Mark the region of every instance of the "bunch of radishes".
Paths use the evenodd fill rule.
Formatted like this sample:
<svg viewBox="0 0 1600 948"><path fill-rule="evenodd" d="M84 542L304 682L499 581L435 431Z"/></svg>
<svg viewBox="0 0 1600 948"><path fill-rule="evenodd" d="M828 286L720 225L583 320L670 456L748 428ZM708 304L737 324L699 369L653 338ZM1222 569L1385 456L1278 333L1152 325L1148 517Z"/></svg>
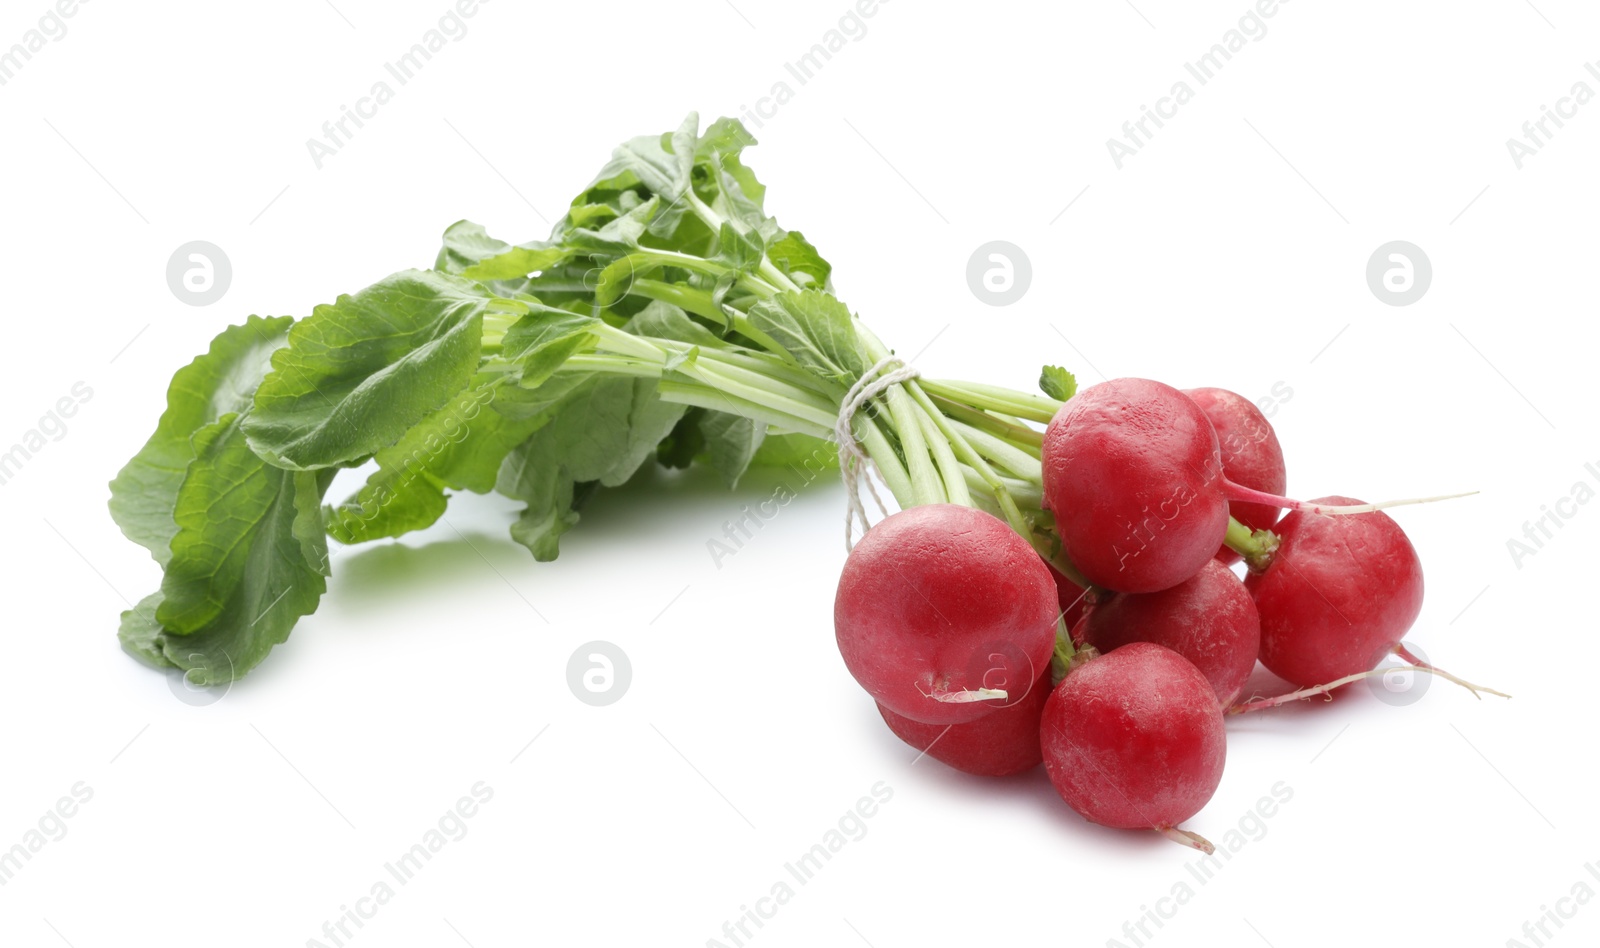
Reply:
<svg viewBox="0 0 1600 948"><path fill-rule="evenodd" d="M465 220L449 227L434 270L404 270L296 320L250 318L174 377L161 424L112 485L112 516L164 569L161 588L124 613L119 637L130 654L198 685L226 683L250 671L318 604L328 584L327 534L345 545L394 538L439 523L453 491L497 491L526 505L510 534L541 560L551 559L597 489L622 484L651 460L670 469L703 462L732 486L749 467L836 449L851 495L847 524L865 520L856 477L869 466L903 509L870 529L845 565L835 608L838 646L896 734L936 758L974 774L1011 774L1044 763L1061 795L1086 818L1112 826L1153 828L1203 848L1210 844L1177 828L1215 792L1225 756L1222 717L1328 691L1370 673L1389 652L1433 673L1400 644L1421 609L1422 577L1415 550L1380 507L1333 496L1308 504L1286 499L1283 454L1268 421L1243 397L1212 388L1187 393L1139 378L1107 382L1082 391L1064 366L1042 366L1036 393L923 375L896 355L832 290L833 267L800 231L783 227L763 209L766 188L740 156L755 140L733 119L701 127L692 113L675 130L624 142L545 239L510 245ZM1257 659L1302 690L1270 698L1239 695ZM366 484L337 507L322 503L339 470L369 468ZM1228 566L1239 556L1250 572L1242 582Z"/></svg>
<svg viewBox="0 0 1600 948"><path fill-rule="evenodd" d="M1043 763L1057 791L1075 811L1110 827L1152 829L1209 852L1205 839L1177 827L1208 802L1219 784L1225 757L1224 716L1319 694L1367 675L1391 652L1435 674L1400 644L1421 609L1424 582L1417 554L1397 523L1375 506L1337 496L1303 504L1281 496L1287 480L1281 447L1267 419L1248 399L1221 389L1180 390L1146 379L1118 379L1085 389L1064 403L1044 432L1041 451L1044 509L1053 519L1061 551L1048 565L1035 545L992 514L952 503L910 507L879 522L855 546L843 570L835 605L836 638L848 669L874 698L886 723L903 741L958 769L978 775L1009 776ZM1304 690L1269 698L1240 700L1258 657L1269 670ZM1242 581L1229 566L1243 555L1248 569Z"/></svg>

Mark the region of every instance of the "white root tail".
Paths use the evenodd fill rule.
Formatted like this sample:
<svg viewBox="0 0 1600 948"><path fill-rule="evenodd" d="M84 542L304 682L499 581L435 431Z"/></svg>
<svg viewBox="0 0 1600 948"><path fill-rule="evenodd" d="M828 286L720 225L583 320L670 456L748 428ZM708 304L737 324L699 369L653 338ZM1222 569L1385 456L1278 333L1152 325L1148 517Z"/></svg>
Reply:
<svg viewBox="0 0 1600 948"><path fill-rule="evenodd" d="M1242 702L1236 702L1225 710L1229 714L1238 714L1262 710L1328 693L1344 685L1363 679L1388 673L1396 670L1395 666L1382 666L1367 671L1351 674L1327 683L1268 698L1257 698ZM1402 644L1395 645L1391 652L1419 670L1445 679L1465 688L1481 700L1480 691L1506 698L1512 697L1497 690L1468 682L1419 659Z"/></svg>
<svg viewBox="0 0 1600 948"><path fill-rule="evenodd" d="M1215 849L1214 845L1204 837L1192 832L1173 827L1154 827L1155 831L1171 840L1198 850L1208 855L1214 854Z"/></svg>
<svg viewBox="0 0 1600 948"><path fill-rule="evenodd" d="M978 688L979 689L950 692L937 692L931 695L935 700L944 703L958 704L973 703L991 700L1007 700L1008 692L1003 689Z"/></svg>
<svg viewBox="0 0 1600 948"><path fill-rule="evenodd" d="M1346 515L1373 512L1393 507L1429 503L1461 498L1476 495L1478 490L1460 493L1428 497L1403 499L1367 504L1334 506L1311 504L1305 504L1302 509L1315 513L1333 515Z"/></svg>
<svg viewBox="0 0 1600 948"><path fill-rule="evenodd" d="M1510 695L1488 687L1474 684L1436 667L1418 658L1410 652L1403 642L1393 648L1394 654L1419 669L1443 678L1465 688L1470 691L1481 700L1479 692L1483 692L1510 699Z"/></svg>
<svg viewBox="0 0 1600 948"><path fill-rule="evenodd" d="M1427 497L1401 499L1382 502L1345 505L1325 505L1301 501L1243 486L1224 478L1223 483L1224 492L1229 500L1262 504L1270 506L1327 515L1347 515L1373 512L1393 507L1429 503L1476 495L1477 491Z"/></svg>
<svg viewBox="0 0 1600 948"><path fill-rule="evenodd" d="M1256 698L1243 702L1238 702L1227 708L1226 713L1237 714L1263 710L1299 700L1304 700L1327 693L1352 682L1387 673L1394 670L1393 666L1385 666L1363 672L1352 674L1314 687L1297 690L1286 694L1268 698Z"/></svg>

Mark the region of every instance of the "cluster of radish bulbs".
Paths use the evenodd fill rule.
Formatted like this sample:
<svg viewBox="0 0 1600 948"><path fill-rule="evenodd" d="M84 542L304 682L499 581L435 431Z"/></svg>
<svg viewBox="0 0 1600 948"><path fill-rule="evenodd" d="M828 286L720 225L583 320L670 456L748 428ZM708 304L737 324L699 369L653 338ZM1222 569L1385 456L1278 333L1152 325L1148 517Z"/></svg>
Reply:
<svg viewBox="0 0 1600 948"><path fill-rule="evenodd" d="M1068 806L1092 822L1116 828L1151 829L1210 853L1206 839L1179 827L1209 801L1219 785L1225 758L1224 717L1317 695L1372 674L1391 653L1435 675L1401 643L1422 608L1423 576L1417 553L1396 521L1373 505L1340 496L1302 502L1287 499L1283 452L1269 422L1250 400L1222 389L1179 390L1159 382L1128 378L1088 387L1067 401L1045 430L1042 451L1044 501L1061 549L1050 561L1005 522L981 510L949 503L910 507L881 520L855 545L844 567L835 602L836 639L848 669L873 698L890 729L908 744L959 770L988 777L1015 774L1042 764ZM1258 661L1301 690L1265 699L1242 693ZM1232 567L1244 556L1243 579Z"/></svg>

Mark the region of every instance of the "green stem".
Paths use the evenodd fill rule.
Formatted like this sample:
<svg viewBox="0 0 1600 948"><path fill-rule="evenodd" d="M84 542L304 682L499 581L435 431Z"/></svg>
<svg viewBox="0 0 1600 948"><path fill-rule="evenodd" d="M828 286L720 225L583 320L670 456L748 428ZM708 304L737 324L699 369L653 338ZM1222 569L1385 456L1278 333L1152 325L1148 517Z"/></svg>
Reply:
<svg viewBox="0 0 1600 948"><path fill-rule="evenodd" d="M677 367L675 373L687 376L715 389L754 403L777 409L792 417L804 420L810 425L831 433L837 413L826 408L818 407L809 393L796 391L787 393L776 390L776 384L769 380L762 386L752 385L734 377L731 373L707 363L691 361Z"/></svg>
<svg viewBox="0 0 1600 948"><path fill-rule="evenodd" d="M1230 517L1224 541L1229 548L1240 554L1253 572L1263 572L1271 563L1280 542L1279 537L1268 530L1253 531L1235 518Z"/></svg>
<svg viewBox="0 0 1600 948"><path fill-rule="evenodd" d="M649 339L601 328L602 344L613 348L612 352L583 353L569 357L562 368L637 377L663 379L662 385L679 380L662 378L668 374L687 377L700 384L696 394L713 398L720 394L728 398L727 404L692 402L700 406L747 416L750 406L760 406L762 420L783 419L774 423L823 437L830 437L837 407L815 394L738 366L718 365L713 361L687 360L669 372L666 368L668 354L662 346Z"/></svg>
<svg viewBox="0 0 1600 948"><path fill-rule="evenodd" d="M1077 652L1071 640L1070 633L1064 621L1064 617L1058 616L1056 623L1056 634L1052 660L1052 684L1058 684L1064 678L1071 667L1072 661Z"/></svg>
<svg viewBox="0 0 1600 948"><path fill-rule="evenodd" d="M794 292L801 292L802 288L791 279L787 274L782 271L768 258L764 254L759 271L766 280L787 291Z"/></svg>
<svg viewBox="0 0 1600 948"><path fill-rule="evenodd" d="M945 495L949 503L972 507L972 499L951 441L943 435L932 413L918 412L918 419L939 471Z"/></svg>
<svg viewBox="0 0 1600 948"><path fill-rule="evenodd" d="M860 430L859 441L877 468L885 484L895 498L910 497L913 491L910 475L901 461L892 444L882 430L870 416L859 412L854 423ZM834 434L831 430L826 437L833 438Z"/></svg>
<svg viewBox="0 0 1600 948"><path fill-rule="evenodd" d="M766 371L754 369L732 360L720 360L716 350L697 347L687 343L634 335L602 325L596 329L602 348L626 356L659 365L664 369L671 355L684 356L684 361L673 370L718 387L718 382L704 376L712 376L743 397L819 423L837 415L838 400L784 382Z"/></svg>
<svg viewBox="0 0 1600 948"><path fill-rule="evenodd" d="M632 282L629 293L674 305L688 312L724 326L728 324L728 317L714 304L710 293L693 287L646 278L639 278Z"/></svg>
<svg viewBox="0 0 1600 948"><path fill-rule="evenodd" d="M937 473L929 459L928 446L916 417L921 412L907 395L903 383L890 386L883 394L896 432L899 436L904 457L912 480L913 490L911 496L896 495L902 507L916 505L945 502L946 498L936 482ZM864 356L874 364L890 356L890 352L877 337L858 319L854 323Z"/></svg>
<svg viewBox="0 0 1600 948"><path fill-rule="evenodd" d="M785 382L797 388L813 392L827 400L832 406L837 406L842 402L845 391L844 387L819 377L792 363L782 361L776 357L743 349L718 349L702 347L700 357L721 363L743 367Z"/></svg>
<svg viewBox="0 0 1600 948"><path fill-rule="evenodd" d="M1006 520L1017 533L1025 537L1032 531L1000 477L954 425L950 423L916 381L912 380L904 384L913 399L919 403L944 440L964 462L978 472L993 495Z"/></svg>
<svg viewBox="0 0 1600 948"><path fill-rule="evenodd" d="M987 411L981 411L944 396L932 395L932 399L942 412L967 424L1001 438L1018 447L1036 454L1042 449L1043 434L1035 429L1001 418Z"/></svg>
<svg viewBox="0 0 1600 948"><path fill-rule="evenodd" d="M690 254L675 251L641 248L616 259L604 269L602 286L596 289L596 299L604 305L609 305L628 293L642 276L663 267L675 267L715 279L733 274L740 284L763 299L776 295L780 290L759 277L738 271L722 263ZM621 288L612 291L613 282Z"/></svg>
<svg viewBox="0 0 1600 948"><path fill-rule="evenodd" d="M1031 483L1042 483L1042 467L1039 459L999 438L952 418L950 425L962 433L979 452L1012 475Z"/></svg>
<svg viewBox="0 0 1600 948"><path fill-rule="evenodd" d="M1042 536L1039 532L1035 532L1029 538L1036 552L1061 574L1086 591L1092 594L1098 590L1066 556L1064 550L1060 548L1059 540L1052 535Z"/></svg>
<svg viewBox="0 0 1600 948"><path fill-rule="evenodd" d="M591 373L599 373L640 378L662 378L662 368L660 364L647 360L640 360L625 356L597 353L572 355L562 365L558 371L564 372L575 370Z"/></svg>
<svg viewBox="0 0 1600 948"><path fill-rule="evenodd" d="M737 360L725 358L715 350L701 349L694 355L693 364L704 366L753 388L763 390L792 402L803 404L821 415L837 417L839 398L820 393L809 387L803 387L779 376L766 367L754 368ZM694 347L685 346L677 350L685 355ZM687 371L681 365L678 371Z"/></svg>
<svg viewBox="0 0 1600 948"><path fill-rule="evenodd" d="M788 415L783 412L702 383L664 379L657 385L657 395L664 401L732 413L771 425L825 439L832 437L832 428Z"/></svg>
<svg viewBox="0 0 1600 948"><path fill-rule="evenodd" d="M948 502L938 472L930 457L928 441L924 438L915 407L899 385L892 385L883 393L894 428L899 437L904 457L911 480L912 490L910 497L897 496L897 501L904 507Z"/></svg>
<svg viewBox="0 0 1600 948"><path fill-rule="evenodd" d="M927 391L960 401L972 407L1000 412L1020 418L1047 423L1052 420L1063 403L1043 396L1019 392L1001 387L975 383L923 379L922 383Z"/></svg>
<svg viewBox="0 0 1600 948"><path fill-rule="evenodd" d="M1042 498L1042 487L1000 474L1000 480L1019 507L1025 511L1025 517L1036 518L1040 521L1044 520L1044 512L1039 509ZM991 492L991 484L970 465L964 465L964 473L969 489L984 494ZM991 513L999 510L997 500Z"/></svg>
<svg viewBox="0 0 1600 948"><path fill-rule="evenodd" d="M669 356L664 341L632 334L604 324L594 327L601 348L614 353L664 364Z"/></svg>
<svg viewBox="0 0 1600 948"><path fill-rule="evenodd" d="M720 232L723 224L730 222L704 202L691 188L686 193L688 206L703 223L713 232ZM782 291L800 292L802 288L772 262L764 253L758 271L763 279L772 287ZM748 228L741 224L734 224L743 232L747 232Z"/></svg>
<svg viewBox="0 0 1600 948"><path fill-rule="evenodd" d="M730 306L716 306L710 293L700 289L641 278L632 281L628 294L669 303L733 331L751 340L771 354L795 366L800 365L790 353L769 335L754 326L746 314Z"/></svg>

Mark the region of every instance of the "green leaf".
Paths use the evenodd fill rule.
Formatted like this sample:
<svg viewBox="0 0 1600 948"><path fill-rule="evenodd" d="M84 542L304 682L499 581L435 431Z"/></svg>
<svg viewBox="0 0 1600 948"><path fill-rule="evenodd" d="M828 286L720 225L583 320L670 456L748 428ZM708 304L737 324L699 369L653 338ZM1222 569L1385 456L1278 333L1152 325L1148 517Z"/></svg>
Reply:
<svg viewBox="0 0 1600 948"><path fill-rule="evenodd" d="M324 577L332 576L327 544L327 535L322 514L322 500L336 472L332 469L305 476L298 475L293 479L295 516L291 524L290 533L299 543L304 561Z"/></svg>
<svg viewBox="0 0 1600 948"><path fill-rule="evenodd" d="M752 462L754 466L773 466L798 467L813 475L822 471L838 469L838 446L833 442L802 433L768 433Z"/></svg>
<svg viewBox="0 0 1600 948"><path fill-rule="evenodd" d="M690 112L676 131L658 136L646 136L633 139L614 149L612 161L601 172L599 181L615 183L629 174L650 191L672 202L681 198L690 185L690 173L694 162L699 120L697 113Z"/></svg>
<svg viewBox="0 0 1600 948"><path fill-rule="evenodd" d="M721 117L710 124L696 143L696 157L700 160L710 160L720 155L726 160L739 156L745 148L758 144L757 140L738 119ZM764 196L765 187L754 181L749 197L758 201Z"/></svg>
<svg viewBox="0 0 1600 948"><path fill-rule="evenodd" d="M845 306L830 294L817 290L781 293L751 308L749 315L751 322L785 349L800 363L841 384L850 385L864 374L868 366L861 355L853 317Z"/></svg>
<svg viewBox="0 0 1600 948"><path fill-rule="evenodd" d="M626 424L627 411L631 408L631 387L626 380L594 378L572 391L555 408L553 421L511 452L498 472L497 491L528 504L511 531L514 539L531 550L537 561L549 561L558 557L560 537L579 521L572 507L576 471L583 471L591 481L611 453L619 449L613 434ZM587 437L590 427L597 438Z"/></svg>
<svg viewBox="0 0 1600 948"><path fill-rule="evenodd" d="M575 229L567 237L569 245L578 251L592 251L604 254L624 254L641 246L641 240L649 229L662 205L659 198L653 196L641 203L622 202L626 207L624 212L597 230Z"/></svg>
<svg viewBox="0 0 1600 948"><path fill-rule="evenodd" d="M340 543L350 545L397 537L432 526L447 510L448 502L442 486L425 471L410 471L403 460L399 468L387 467L373 473L359 491L337 506L324 508L324 522L327 534Z"/></svg>
<svg viewBox="0 0 1600 948"><path fill-rule="evenodd" d="M533 387L543 383L574 354L594 348L599 338L600 320L549 307L538 306L525 315L507 331L502 344L502 358L521 366L521 381L524 386Z"/></svg>
<svg viewBox="0 0 1600 948"><path fill-rule="evenodd" d="M170 543L177 530L172 511L186 470L196 454L190 440L197 430L214 423L223 415L248 409L255 390L266 373L273 353L285 344L292 317L264 318L252 316L244 324L230 327L213 340L208 351L175 373L168 390L167 406L153 435L111 482L111 516L128 538L146 548L163 567L170 558Z"/></svg>
<svg viewBox="0 0 1600 948"><path fill-rule="evenodd" d="M118 636L125 651L146 664L156 668L173 667L174 663L167 659L164 653L162 636L163 630L155 615L163 596L159 591L144 598L133 608L122 613Z"/></svg>
<svg viewBox="0 0 1600 948"><path fill-rule="evenodd" d="M661 209L661 197L652 194L650 198L637 203L632 200L622 201L622 215L593 232L581 231L573 235L573 243L581 247L597 250L624 250L637 247Z"/></svg>
<svg viewBox="0 0 1600 948"><path fill-rule="evenodd" d="M658 444L669 435L686 410L686 406L663 401L657 397L656 382L650 379L633 379L632 384L632 402L628 418L628 429L623 448L603 475L597 478L603 486L617 486L629 480L645 462L652 457ZM594 478L579 478L586 481Z"/></svg>
<svg viewBox="0 0 1600 948"><path fill-rule="evenodd" d="M355 462L388 445L467 386L479 365L483 315L490 300L478 284L430 271L404 271L330 305L321 305L289 332L289 346L273 355L273 372L263 381L243 425L253 450L272 464L292 470L310 470Z"/></svg>
<svg viewBox="0 0 1600 948"><path fill-rule="evenodd" d="M1076 381L1074 375L1061 367L1047 365L1043 367L1039 381L1039 386L1043 393L1051 398L1061 401L1069 400L1074 394L1076 390Z"/></svg>
<svg viewBox="0 0 1600 948"><path fill-rule="evenodd" d="M699 427L699 421L707 413L706 409L695 407L688 409L669 435L659 443L657 450L657 462L668 469L680 470L689 467L705 449L705 438Z"/></svg>
<svg viewBox="0 0 1600 948"><path fill-rule="evenodd" d="M529 242L483 260L465 269L461 275L468 279L483 281L511 280L558 266L575 256L576 251L571 247L540 242Z"/></svg>
<svg viewBox="0 0 1600 948"><path fill-rule="evenodd" d="M741 233L731 222L724 222L720 230L717 253L714 258L741 272L751 272L759 266L765 255L765 244L756 232Z"/></svg>
<svg viewBox="0 0 1600 948"><path fill-rule="evenodd" d="M704 255L716 234L706 228L687 198L692 192L724 218L740 221L753 230L765 220L761 203L765 188L739 160L740 151L755 141L736 120L722 119L712 125L703 136L697 137L698 116L692 112L673 133L633 139L618 148L594 182L573 201L566 218L556 229L570 241L608 216L605 209L622 216L631 209L627 201L654 198L660 201L659 210L646 222L655 245Z"/></svg>
<svg viewBox="0 0 1600 948"><path fill-rule="evenodd" d="M518 499L526 501L528 505L511 528L511 535L516 542L529 549L539 563L553 561L559 556L559 538L577 524L580 515L573 508L574 482L569 478L559 476L558 470L548 477L535 481Z"/></svg>
<svg viewBox="0 0 1600 948"><path fill-rule="evenodd" d="M521 299L530 296L547 305L565 308L581 307L593 309L593 285L600 269L611 257L601 254L598 261L591 255L579 256L563 265L540 272L538 276L519 281L509 281L499 285L509 291L501 295Z"/></svg>
<svg viewBox="0 0 1600 948"><path fill-rule="evenodd" d="M299 618L314 611L324 591L328 557L321 532L306 529L319 515L320 501L335 472L291 472L267 465L249 449L236 416L230 414L195 435L196 455L179 493L175 516L179 527L154 617L163 630L156 638L167 661L187 670L190 682L212 685L239 677L260 662L275 644L283 643ZM124 641L147 642L148 625L124 637Z"/></svg>
<svg viewBox="0 0 1600 948"><path fill-rule="evenodd" d="M719 474L730 489L735 487L762 445L767 432L767 424L725 412L708 412L699 425L704 436L710 465Z"/></svg>
<svg viewBox="0 0 1600 948"><path fill-rule="evenodd" d="M495 410L498 396L508 388L490 381L458 395L451 403L411 430L395 444L379 451L375 459L379 467L353 497L326 512L327 532L341 543L353 544L397 536L433 525L447 510L446 488L486 493L494 489L499 469L509 452L549 420L547 415L512 419Z"/></svg>
<svg viewBox="0 0 1600 948"><path fill-rule="evenodd" d="M709 127L696 144L695 188L702 200L724 217L738 220L752 227L757 227L767 219L763 206L766 189L751 170L742 164L741 156L744 149L757 144L756 140L740 122L734 119L720 118Z"/></svg>
<svg viewBox="0 0 1600 948"><path fill-rule="evenodd" d="M634 256L629 255L618 258L599 270L593 278L593 289L595 302L602 307L612 306L625 297L631 288L639 266Z"/></svg>
<svg viewBox="0 0 1600 948"><path fill-rule="evenodd" d="M552 420L509 454L499 472L497 491L529 504L512 531L514 538L531 550L539 561L556 558L559 538L579 520L572 506L576 484L597 481L609 487L625 482L673 430L685 408L657 399L654 380L594 377L572 391L556 408Z"/></svg>
<svg viewBox="0 0 1600 948"><path fill-rule="evenodd" d="M619 210L611 205L601 203L599 204L576 204L570 208L567 216L568 222L574 227L591 229L596 226L602 226L608 221L620 216Z"/></svg>
<svg viewBox="0 0 1600 948"><path fill-rule="evenodd" d="M594 375L584 372L561 372L531 388L518 385L501 387L494 404L497 411L509 418L518 419L543 418L547 420L559 411L563 403L573 392L593 379Z"/></svg>
<svg viewBox="0 0 1600 948"><path fill-rule="evenodd" d="M690 317L678 306L661 301L652 301L631 319L625 329L632 334L687 343L704 348L723 349L732 348L730 344Z"/></svg>
<svg viewBox="0 0 1600 948"><path fill-rule="evenodd" d="M828 288L832 267L799 231L789 231L767 249L767 255L777 267L803 286L809 285L820 290Z"/></svg>
<svg viewBox="0 0 1600 948"><path fill-rule="evenodd" d="M434 268L448 274L459 275L483 261L505 253L513 248L506 242L490 237L483 226L468 220L461 220L447 228L443 236L443 245L436 259Z"/></svg>
<svg viewBox="0 0 1600 948"><path fill-rule="evenodd" d="M692 112L676 130L667 134L635 138L619 147L594 181L572 201L566 216L555 228L562 241L575 247L617 250L599 247L593 228L616 217L628 217L638 201L658 201L635 234L628 235L636 247L648 232L652 247L707 255L716 235L695 212L690 195L697 195L723 217L745 222L753 230L765 219L760 207L762 188L754 176L738 162L738 151L753 141L737 122L720 119L704 137L697 137L698 116Z"/></svg>

